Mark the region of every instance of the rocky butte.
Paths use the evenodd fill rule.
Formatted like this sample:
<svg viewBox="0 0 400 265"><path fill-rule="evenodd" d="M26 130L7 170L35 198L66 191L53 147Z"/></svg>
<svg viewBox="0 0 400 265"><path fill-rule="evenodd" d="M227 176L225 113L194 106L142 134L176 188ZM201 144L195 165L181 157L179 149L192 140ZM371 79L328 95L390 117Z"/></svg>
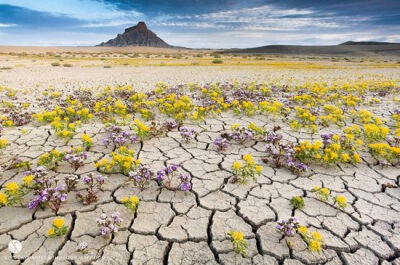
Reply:
<svg viewBox="0 0 400 265"><path fill-rule="evenodd" d="M110 46L114 47L133 46L143 46L152 47L169 48L174 47L168 44L160 38L153 32L149 30L145 22L140 22L135 26L126 28L123 34L118 34L117 37L106 42L103 42L96 46Z"/></svg>

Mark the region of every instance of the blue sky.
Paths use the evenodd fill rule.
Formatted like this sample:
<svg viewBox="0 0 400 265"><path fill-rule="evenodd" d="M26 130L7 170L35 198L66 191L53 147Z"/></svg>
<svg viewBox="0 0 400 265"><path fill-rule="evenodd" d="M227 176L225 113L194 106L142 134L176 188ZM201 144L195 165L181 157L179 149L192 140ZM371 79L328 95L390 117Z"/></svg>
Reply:
<svg viewBox="0 0 400 265"><path fill-rule="evenodd" d="M400 0L280 0L154 0L0 0L0 45L16 45L61 46L94 45L115 37L117 33L122 33L124 28L134 25L139 21L145 21L149 27L169 44L194 48L214 48L253 47L274 44L297 44L312 45L335 44L350 40L366 40L400 42Z"/></svg>

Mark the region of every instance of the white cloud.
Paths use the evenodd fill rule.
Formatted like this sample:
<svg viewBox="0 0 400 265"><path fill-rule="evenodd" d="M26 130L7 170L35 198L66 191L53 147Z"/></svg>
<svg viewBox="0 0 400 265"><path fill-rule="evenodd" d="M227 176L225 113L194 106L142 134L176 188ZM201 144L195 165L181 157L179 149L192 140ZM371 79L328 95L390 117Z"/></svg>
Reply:
<svg viewBox="0 0 400 265"><path fill-rule="evenodd" d="M0 28L13 27L17 25L15 24L8 24L0 23Z"/></svg>
<svg viewBox="0 0 400 265"><path fill-rule="evenodd" d="M137 20L124 20L120 21L116 21L100 22L96 23L96 22L85 24L79 27L86 28L95 28L110 27L114 27L119 26L136 24L137 22Z"/></svg>

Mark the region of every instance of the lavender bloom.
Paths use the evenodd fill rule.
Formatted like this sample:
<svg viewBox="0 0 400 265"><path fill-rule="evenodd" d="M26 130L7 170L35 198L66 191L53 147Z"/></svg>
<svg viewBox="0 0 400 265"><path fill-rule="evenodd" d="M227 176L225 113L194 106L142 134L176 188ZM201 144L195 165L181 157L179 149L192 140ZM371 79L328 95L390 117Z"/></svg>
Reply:
<svg viewBox="0 0 400 265"><path fill-rule="evenodd" d="M139 165L135 170L128 173L129 179L130 177L133 181L135 186L137 186L142 190L146 189L145 188L149 183L152 178L153 180L154 173L150 168L149 166L145 165ZM157 178L159 178L159 174L157 172Z"/></svg>
<svg viewBox="0 0 400 265"><path fill-rule="evenodd" d="M97 225L101 227L101 235L107 237L111 236L112 233L114 233L118 232L118 227L122 222L123 220L119 217L119 213L117 212L115 212L111 214L111 217L107 217L107 215L106 214L102 214L99 218L96 218Z"/></svg>
<svg viewBox="0 0 400 265"><path fill-rule="evenodd" d="M86 186L85 195L80 192L76 192L76 197L82 201L84 205L87 205L98 200L98 198L96 194L99 190L102 190L102 186L104 183L104 177L100 174L95 176L93 173L89 173L88 175L83 178L83 182Z"/></svg>
<svg viewBox="0 0 400 265"><path fill-rule="evenodd" d="M295 217L291 217L287 220L282 220L278 221L275 227L277 229L285 236L290 236L294 235L298 228L299 224L296 218Z"/></svg>
<svg viewBox="0 0 400 265"><path fill-rule="evenodd" d="M197 133L194 129L190 129L185 127L182 127L179 129L181 137L187 142L188 142L192 139L197 135Z"/></svg>
<svg viewBox="0 0 400 265"><path fill-rule="evenodd" d="M183 191L187 191L191 190L192 187L190 182L184 182L180 184L180 189Z"/></svg>
<svg viewBox="0 0 400 265"><path fill-rule="evenodd" d="M124 131L119 127L115 125L112 125L109 129L109 133L108 138L107 138L103 140L103 144L107 146L112 142L114 146L118 147L125 146L131 143L137 142L138 139L137 136L132 133L128 131Z"/></svg>
<svg viewBox="0 0 400 265"><path fill-rule="evenodd" d="M61 185L54 188L46 188L37 192L34 199L29 203L29 209L33 210L39 206L43 206L41 207L47 206L52 209L55 213L57 213L60 207L62 202L64 202L67 198L66 190L64 185Z"/></svg>
<svg viewBox="0 0 400 265"><path fill-rule="evenodd" d="M183 191L187 191L191 190L191 186L192 187L190 182L191 180L191 176L189 174L181 173L178 177L181 182L180 186L178 187Z"/></svg>
<svg viewBox="0 0 400 265"><path fill-rule="evenodd" d="M225 138L218 138L214 140L214 145L218 146L217 147L218 151L220 151L224 150L230 146L229 141Z"/></svg>

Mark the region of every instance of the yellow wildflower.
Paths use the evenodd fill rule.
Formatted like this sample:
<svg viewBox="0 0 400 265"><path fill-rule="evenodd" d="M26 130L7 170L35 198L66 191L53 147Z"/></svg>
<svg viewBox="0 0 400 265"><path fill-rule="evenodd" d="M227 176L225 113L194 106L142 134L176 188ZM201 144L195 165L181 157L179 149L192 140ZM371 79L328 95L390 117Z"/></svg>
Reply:
<svg viewBox="0 0 400 265"><path fill-rule="evenodd" d="M55 218L53 221L53 225L58 228L60 228L64 226L65 224L65 220L62 218Z"/></svg>
<svg viewBox="0 0 400 265"><path fill-rule="evenodd" d="M232 169L239 170L240 169L242 165L241 164L239 161L235 161L232 166L234 168Z"/></svg>
<svg viewBox="0 0 400 265"><path fill-rule="evenodd" d="M7 203L7 199L8 199L6 195L4 193L0 193L0 205L6 205Z"/></svg>

